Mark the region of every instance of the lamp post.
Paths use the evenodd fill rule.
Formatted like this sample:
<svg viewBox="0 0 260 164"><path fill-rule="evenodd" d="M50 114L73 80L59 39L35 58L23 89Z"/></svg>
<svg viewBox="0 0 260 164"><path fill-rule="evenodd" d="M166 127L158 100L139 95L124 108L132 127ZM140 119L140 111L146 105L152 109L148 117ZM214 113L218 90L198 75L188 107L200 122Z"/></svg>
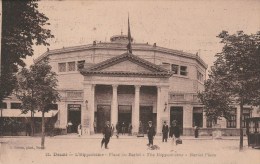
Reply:
<svg viewBox="0 0 260 164"><path fill-rule="evenodd" d="M2 110L1 103L0 105L1 116L0 119L0 136L3 136L3 123Z"/></svg>
<svg viewBox="0 0 260 164"><path fill-rule="evenodd" d="M239 150L241 151L243 148L243 135L242 120L243 109L244 101L243 88L244 90L243 85L244 75L244 71L242 67L239 68L241 72L240 77L241 75L240 80L240 86L241 84L240 91L240 139Z"/></svg>
<svg viewBox="0 0 260 164"><path fill-rule="evenodd" d="M167 107L167 102L165 102L164 106L165 104L164 113L166 111Z"/></svg>

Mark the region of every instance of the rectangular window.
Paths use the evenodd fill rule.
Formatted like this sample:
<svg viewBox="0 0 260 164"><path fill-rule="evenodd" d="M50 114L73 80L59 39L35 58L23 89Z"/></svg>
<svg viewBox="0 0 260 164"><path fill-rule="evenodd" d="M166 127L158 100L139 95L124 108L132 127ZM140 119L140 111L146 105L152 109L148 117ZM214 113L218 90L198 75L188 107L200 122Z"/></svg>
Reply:
<svg viewBox="0 0 260 164"><path fill-rule="evenodd" d="M11 103L11 109L21 109L21 103Z"/></svg>
<svg viewBox="0 0 260 164"><path fill-rule="evenodd" d="M68 62L68 71L75 71L76 69L75 62Z"/></svg>
<svg viewBox="0 0 260 164"><path fill-rule="evenodd" d="M180 75L187 76L188 72L187 71L187 66L180 66Z"/></svg>
<svg viewBox="0 0 260 164"><path fill-rule="evenodd" d="M178 72L179 66L174 64L171 65L171 70L173 73L174 74L178 74Z"/></svg>
<svg viewBox="0 0 260 164"><path fill-rule="evenodd" d="M162 67L165 69L170 71L171 69L171 64L170 63L162 62L161 68Z"/></svg>
<svg viewBox="0 0 260 164"><path fill-rule="evenodd" d="M193 110L193 128L195 126L199 127L203 127L203 108L201 107L194 107Z"/></svg>
<svg viewBox="0 0 260 164"><path fill-rule="evenodd" d="M203 81L204 79L203 74L201 72L197 71L197 78L199 81Z"/></svg>
<svg viewBox="0 0 260 164"><path fill-rule="evenodd" d="M78 70L84 68L85 60L80 60L82 61L78 61L77 68L78 66Z"/></svg>
<svg viewBox="0 0 260 164"><path fill-rule="evenodd" d="M7 107L7 103L3 102L4 103L0 103L0 109L6 109Z"/></svg>
<svg viewBox="0 0 260 164"><path fill-rule="evenodd" d="M249 108L243 108L242 121L242 127L245 128L246 128L246 120L247 118L251 118L252 116L252 110Z"/></svg>
<svg viewBox="0 0 260 164"><path fill-rule="evenodd" d="M227 119L227 128L236 128L236 109L235 107L232 111L232 113L229 119Z"/></svg>
<svg viewBox="0 0 260 164"><path fill-rule="evenodd" d="M66 63L58 63L58 71L61 72L66 72Z"/></svg>
<svg viewBox="0 0 260 164"><path fill-rule="evenodd" d="M207 119L207 123L206 124L207 128L212 128L216 123L217 125L217 119Z"/></svg>

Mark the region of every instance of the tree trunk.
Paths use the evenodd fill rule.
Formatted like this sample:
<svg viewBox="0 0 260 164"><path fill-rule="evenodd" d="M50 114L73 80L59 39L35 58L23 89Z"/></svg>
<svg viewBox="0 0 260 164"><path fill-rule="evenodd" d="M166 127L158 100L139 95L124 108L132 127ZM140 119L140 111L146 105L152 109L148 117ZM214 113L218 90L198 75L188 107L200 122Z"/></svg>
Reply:
<svg viewBox="0 0 260 164"><path fill-rule="evenodd" d="M41 149L44 149L45 135L45 122L44 113L46 112L42 111L42 131L41 144Z"/></svg>
<svg viewBox="0 0 260 164"><path fill-rule="evenodd" d="M34 126L35 128L34 123L34 115L32 111L31 112L31 136L34 136L35 130L35 129Z"/></svg>
<svg viewBox="0 0 260 164"><path fill-rule="evenodd" d="M243 130L242 123L243 109L243 98L241 98L240 107L240 139L239 150L242 151L243 149Z"/></svg>

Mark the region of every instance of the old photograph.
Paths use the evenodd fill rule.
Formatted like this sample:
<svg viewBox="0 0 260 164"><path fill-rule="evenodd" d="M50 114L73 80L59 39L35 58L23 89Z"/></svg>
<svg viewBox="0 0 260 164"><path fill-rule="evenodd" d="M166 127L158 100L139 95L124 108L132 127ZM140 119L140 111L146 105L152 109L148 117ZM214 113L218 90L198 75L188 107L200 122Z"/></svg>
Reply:
<svg viewBox="0 0 260 164"><path fill-rule="evenodd" d="M247 164L260 164L260 11L260 0L171 0L145 0L139 1L85 0L1 0L1 27L0 90L0 164L47 164L95 163L130 164L138 163L147 164Z"/></svg>

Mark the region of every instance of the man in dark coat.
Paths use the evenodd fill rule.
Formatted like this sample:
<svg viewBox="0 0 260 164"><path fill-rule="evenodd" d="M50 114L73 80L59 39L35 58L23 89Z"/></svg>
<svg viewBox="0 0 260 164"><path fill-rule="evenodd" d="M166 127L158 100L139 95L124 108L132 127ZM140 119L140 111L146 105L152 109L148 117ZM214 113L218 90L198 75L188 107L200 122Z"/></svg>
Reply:
<svg viewBox="0 0 260 164"><path fill-rule="evenodd" d="M177 122L174 122L173 125L173 132L175 139L178 139L180 136L180 129L177 124Z"/></svg>
<svg viewBox="0 0 260 164"><path fill-rule="evenodd" d="M122 128L122 135L125 135L126 127L125 123L123 122L121 126Z"/></svg>
<svg viewBox="0 0 260 164"><path fill-rule="evenodd" d="M147 132L149 143L146 145L151 146L153 145L153 140L156 133L154 127L152 125L152 121L149 121L148 124L149 125L147 131Z"/></svg>
<svg viewBox="0 0 260 164"><path fill-rule="evenodd" d="M166 125L166 121L165 120L162 128L162 131L163 135L162 142L165 142L163 141L167 142L168 135L169 129L167 123Z"/></svg>
<svg viewBox="0 0 260 164"><path fill-rule="evenodd" d="M117 135L116 133L117 138L119 138L120 126L118 122L117 121L116 127Z"/></svg>
<svg viewBox="0 0 260 164"><path fill-rule="evenodd" d="M107 121L105 127L103 129L103 134L104 136L101 142L101 149L104 143L105 143L105 149L108 149L107 145L108 145L111 135L111 130L110 123L111 122Z"/></svg>

